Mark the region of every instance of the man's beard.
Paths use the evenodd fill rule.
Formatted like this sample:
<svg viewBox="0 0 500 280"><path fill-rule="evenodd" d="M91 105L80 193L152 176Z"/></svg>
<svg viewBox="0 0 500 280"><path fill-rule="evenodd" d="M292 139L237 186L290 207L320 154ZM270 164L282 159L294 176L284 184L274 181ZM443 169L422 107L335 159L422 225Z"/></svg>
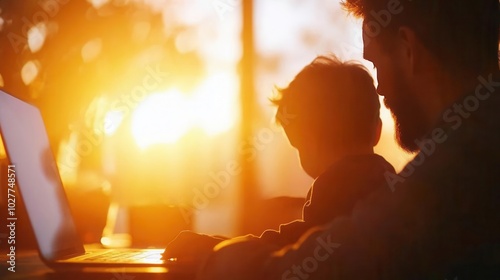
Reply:
<svg viewBox="0 0 500 280"><path fill-rule="evenodd" d="M389 108L394 119L395 123L396 139L401 148L408 152L417 152L419 148L416 141L425 135L429 129L427 125L423 109L413 93L409 90L398 90L398 96L389 100L385 97L384 101L385 105ZM398 88L402 89L403 87Z"/></svg>

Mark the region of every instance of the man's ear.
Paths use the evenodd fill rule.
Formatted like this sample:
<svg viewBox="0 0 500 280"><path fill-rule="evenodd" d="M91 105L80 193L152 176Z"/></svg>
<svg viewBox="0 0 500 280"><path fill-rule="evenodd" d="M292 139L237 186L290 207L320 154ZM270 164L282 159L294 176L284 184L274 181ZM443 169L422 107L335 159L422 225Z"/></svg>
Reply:
<svg viewBox="0 0 500 280"><path fill-rule="evenodd" d="M380 139L382 130L382 122L380 118L378 118L374 137L373 142L373 147L375 147L378 143Z"/></svg>
<svg viewBox="0 0 500 280"><path fill-rule="evenodd" d="M423 67L422 52L424 49L422 44L420 40L417 36L413 29L403 26L398 28L398 37L400 46L401 54L400 58L402 59L403 65L406 65L407 69L413 74L423 70L422 65Z"/></svg>

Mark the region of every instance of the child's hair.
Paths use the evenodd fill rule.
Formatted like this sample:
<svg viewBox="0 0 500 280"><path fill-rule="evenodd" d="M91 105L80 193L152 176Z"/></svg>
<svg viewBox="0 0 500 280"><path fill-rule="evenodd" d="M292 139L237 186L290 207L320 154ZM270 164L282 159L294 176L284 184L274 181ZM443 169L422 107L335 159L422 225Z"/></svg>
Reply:
<svg viewBox="0 0 500 280"><path fill-rule="evenodd" d="M378 125L380 104L373 80L365 67L356 62L342 62L335 55L317 56L309 65L301 70L287 88L278 88L278 96L270 100L278 107L275 121L286 129L287 125L299 120L308 127L303 137L307 137L307 133L313 133L332 143L347 144L373 144ZM290 120L283 120L282 117L293 116Z"/></svg>

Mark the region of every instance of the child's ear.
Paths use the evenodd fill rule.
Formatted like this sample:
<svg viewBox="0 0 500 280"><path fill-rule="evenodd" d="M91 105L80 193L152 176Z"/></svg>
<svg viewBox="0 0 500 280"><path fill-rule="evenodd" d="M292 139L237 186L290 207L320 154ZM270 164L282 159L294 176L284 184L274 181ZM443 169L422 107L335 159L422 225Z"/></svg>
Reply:
<svg viewBox="0 0 500 280"><path fill-rule="evenodd" d="M373 141L373 147L377 145L379 141L381 136L382 126L382 122L380 118L378 118Z"/></svg>

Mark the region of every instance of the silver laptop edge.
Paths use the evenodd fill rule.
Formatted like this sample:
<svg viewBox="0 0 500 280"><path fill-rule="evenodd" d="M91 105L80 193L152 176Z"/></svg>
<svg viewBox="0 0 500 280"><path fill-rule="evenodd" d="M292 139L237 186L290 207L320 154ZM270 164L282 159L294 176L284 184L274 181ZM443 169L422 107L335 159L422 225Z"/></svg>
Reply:
<svg viewBox="0 0 500 280"><path fill-rule="evenodd" d="M70 264L85 266L113 266L117 265L164 266L166 261L158 260L147 262L131 262L118 260L116 264L109 262L98 262L82 261L80 256L86 254L83 244L77 232L76 228L50 145L45 126L39 109L0 90L0 130L8 157L15 170L18 188L23 200L37 243L40 256L44 262L53 267ZM157 253L164 251L143 249L144 252L149 251Z"/></svg>

